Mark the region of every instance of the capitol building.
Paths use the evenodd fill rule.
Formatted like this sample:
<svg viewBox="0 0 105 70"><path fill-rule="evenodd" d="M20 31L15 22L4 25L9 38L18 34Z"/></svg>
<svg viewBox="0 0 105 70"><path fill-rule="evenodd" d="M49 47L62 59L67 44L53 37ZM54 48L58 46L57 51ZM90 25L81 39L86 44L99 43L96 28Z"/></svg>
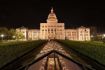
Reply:
<svg viewBox="0 0 105 70"><path fill-rule="evenodd" d="M58 20L55 13L54 12L53 8L52 8L50 13L49 13L48 17L46 21L46 23L40 23L40 29L29 29L24 27L18 28L17 27L16 32L20 32L24 35L24 39L27 40L37 40L39 39L44 40L53 39L57 39L66 40L64 39L79 41L89 41L90 39L90 28L87 28L82 26L75 29L65 29L65 24L63 23L58 23Z"/></svg>

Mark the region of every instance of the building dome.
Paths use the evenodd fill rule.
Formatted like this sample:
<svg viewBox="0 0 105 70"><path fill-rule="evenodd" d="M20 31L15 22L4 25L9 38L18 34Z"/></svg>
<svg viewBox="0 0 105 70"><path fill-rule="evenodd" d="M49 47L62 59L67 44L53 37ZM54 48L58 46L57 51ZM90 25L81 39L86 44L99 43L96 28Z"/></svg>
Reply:
<svg viewBox="0 0 105 70"><path fill-rule="evenodd" d="M53 9L52 7L50 14L49 14L47 19L47 23L57 23L58 21Z"/></svg>

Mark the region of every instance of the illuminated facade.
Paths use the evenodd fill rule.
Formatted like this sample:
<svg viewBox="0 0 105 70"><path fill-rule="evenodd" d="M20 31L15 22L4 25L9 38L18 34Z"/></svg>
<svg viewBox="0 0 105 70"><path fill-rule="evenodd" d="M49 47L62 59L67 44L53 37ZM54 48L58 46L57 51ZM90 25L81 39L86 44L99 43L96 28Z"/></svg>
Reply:
<svg viewBox="0 0 105 70"><path fill-rule="evenodd" d="M48 23L40 23L40 29L17 29L18 32L19 30L22 31L23 35L24 35L26 40L31 40L46 39L44 40L53 39L59 39L63 40L68 39L69 40L84 41L89 41L90 39L90 29L82 26L78 28L74 29L65 29L65 27L64 23L58 23L58 20L53 10L52 8L51 11L49 15L48 16L47 20L45 21Z"/></svg>
<svg viewBox="0 0 105 70"><path fill-rule="evenodd" d="M50 15L49 13L47 20L47 23L41 23L40 26L40 38L43 39L65 39L65 32L64 23L58 23L58 20L52 8Z"/></svg>
<svg viewBox="0 0 105 70"><path fill-rule="evenodd" d="M65 39L71 40L82 41L89 41L90 39L90 29L82 26L76 29L65 29Z"/></svg>

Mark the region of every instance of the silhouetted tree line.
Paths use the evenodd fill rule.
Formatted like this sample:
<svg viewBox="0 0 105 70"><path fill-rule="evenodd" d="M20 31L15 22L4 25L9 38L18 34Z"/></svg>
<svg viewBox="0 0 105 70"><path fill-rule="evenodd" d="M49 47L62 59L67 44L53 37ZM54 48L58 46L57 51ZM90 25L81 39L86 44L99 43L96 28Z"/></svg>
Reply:
<svg viewBox="0 0 105 70"><path fill-rule="evenodd" d="M18 32L17 34L15 29L10 29L3 27L1 27L0 30L0 41L2 39L1 35L4 35L3 40L11 40L20 39L24 38L24 35L20 32L21 33Z"/></svg>
<svg viewBox="0 0 105 70"><path fill-rule="evenodd" d="M99 36L95 36L90 40L95 41L101 41L105 43L105 37Z"/></svg>

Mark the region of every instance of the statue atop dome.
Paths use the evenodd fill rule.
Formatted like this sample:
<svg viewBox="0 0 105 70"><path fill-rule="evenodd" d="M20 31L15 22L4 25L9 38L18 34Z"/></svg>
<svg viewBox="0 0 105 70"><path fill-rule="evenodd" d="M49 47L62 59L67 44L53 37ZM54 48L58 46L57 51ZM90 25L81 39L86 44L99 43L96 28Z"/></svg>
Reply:
<svg viewBox="0 0 105 70"><path fill-rule="evenodd" d="M53 7L51 10L51 13L54 13Z"/></svg>

